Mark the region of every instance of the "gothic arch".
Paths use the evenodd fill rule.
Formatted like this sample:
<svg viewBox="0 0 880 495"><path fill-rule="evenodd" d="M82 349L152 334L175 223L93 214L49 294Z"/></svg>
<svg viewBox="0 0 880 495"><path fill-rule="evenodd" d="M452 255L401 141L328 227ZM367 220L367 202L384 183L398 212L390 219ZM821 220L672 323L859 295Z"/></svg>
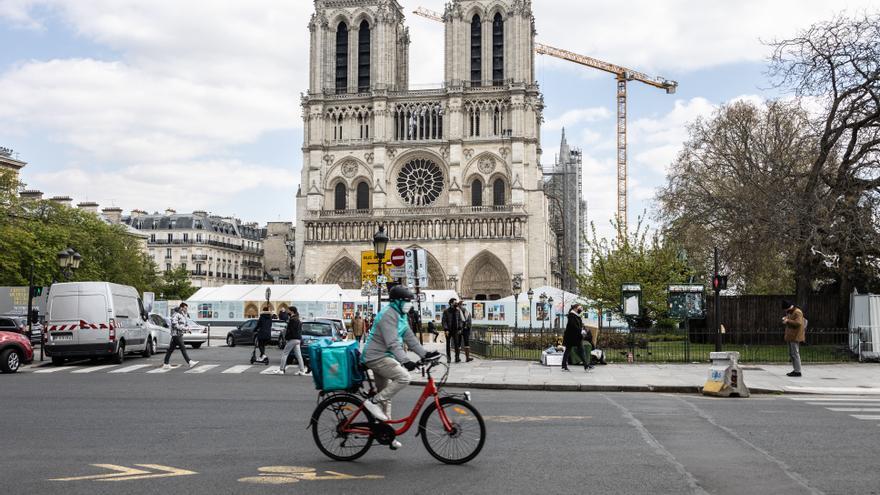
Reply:
<svg viewBox="0 0 880 495"><path fill-rule="evenodd" d="M371 14L365 10L361 9L354 13L353 19L350 25L355 26L359 29L363 21L366 21L370 29L373 30L375 26L375 22Z"/></svg>
<svg viewBox="0 0 880 495"><path fill-rule="evenodd" d="M505 174L505 179L509 184L512 180L511 170L505 159L494 153L488 151L479 154L469 161L463 170L462 177L466 183L473 180L474 176L481 176L485 185L489 176L496 174ZM494 160L495 164L495 170L487 174L479 170L480 161L486 158Z"/></svg>
<svg viewBox="0 0 880 495"><path fill-rule="evenodd" d="M245 318L257 318L259 315L259 310L258 306L254 303L248 303L244 310L244 314Z"/></svg>
<svg viewBox="0 0 880 495"><path fill-rule="evenodd" d="M441 263L432 255L430 251L426 250L428 260L428 285L427 290L444 290L448 288L447 281L447 276ZM411 249L417 249L421 246L413 245L408 248Z"/></svg>
<svg viewBox="0 0 880 495"><path fill-rule="evenodd" d="M322 278L324 284L337 284L344 289L361 289L361 269L359 265L350 258L346 256L339 259L329 267Z"/></svg>
<svg viewBox="0 0 880 495"><path fill-rule="evenodd" d="M345 157L332 165L325 173L323 179L323 186L325 190L331 190L337 180L342 180L350 184L350 180L345 178L343 171L343 166L351 161L356 164L357 168L352 177L356 180L362 177L372 184L373 180L373 175L371 167L358 158L352 157Z"/></svg>
<svg viewBox="0 0 880 495"><path fill-rule="evenodd" d="M488 251L483 251L474 257L466 266L463 273L460 294L463 299L474 299L478 298L491 299L505 297L511 294L511 280L509 272L502 261L495 255Z"/></svg>
<svg viewBox="0 0 880 495"><path fill-rule="evenodd" d="M502 19L506 20L508 13L505 8L501 3L497 2L492 5L486 10L486 19L494 19L496 14L501 14Z"/></svg>

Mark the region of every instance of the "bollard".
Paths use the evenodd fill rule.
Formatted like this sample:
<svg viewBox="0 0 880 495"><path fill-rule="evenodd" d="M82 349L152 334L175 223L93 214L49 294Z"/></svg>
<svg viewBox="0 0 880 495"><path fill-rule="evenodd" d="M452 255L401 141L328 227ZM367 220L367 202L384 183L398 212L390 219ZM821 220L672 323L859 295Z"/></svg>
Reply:
<svg viewBox="0 0 880 495"><path fill-rule="evenodd" d="M207 347L209 347L211 346L210 342L211 334L211 323L207 324Z"/></svg>
<svg viewBox="0 0 880 495"><path fill-rule="evenodd" d="M708 378L702 390L702 394L723 397L749 397L750 393L744 382L742 371L738 363L739 356L739 352L711 352L710 355L711 364Z"/></svg>

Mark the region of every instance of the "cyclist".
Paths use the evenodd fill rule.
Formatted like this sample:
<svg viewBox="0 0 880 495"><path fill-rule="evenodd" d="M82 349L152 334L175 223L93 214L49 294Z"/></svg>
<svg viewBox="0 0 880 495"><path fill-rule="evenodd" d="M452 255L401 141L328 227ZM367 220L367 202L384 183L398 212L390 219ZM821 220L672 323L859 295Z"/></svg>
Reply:
<svg viewBox="0 0 880 495"><path fill-rule="evenodd" d="M439 356L437 352L427 352L419 343L408 323L407 315L412 306L413 294L408 288L399 285L392 288L389 292L390 303L376 316L375 322L369 333L362 358L368 368L372 370L379 392L371 399L365 401L365 407L378 421L388 421L390 414L391 398L410 383L410 373L418 364L409 359L403 347L404 341L409 349L424 359ZM391 444L392 449L400 448L401 444L396 440Z"/></svg>

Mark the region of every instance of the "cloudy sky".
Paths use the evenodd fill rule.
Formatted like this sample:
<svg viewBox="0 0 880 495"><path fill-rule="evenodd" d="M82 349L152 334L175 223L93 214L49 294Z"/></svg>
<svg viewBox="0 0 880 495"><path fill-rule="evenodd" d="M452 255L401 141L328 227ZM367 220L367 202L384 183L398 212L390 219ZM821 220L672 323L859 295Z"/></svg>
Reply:
<svg viewBox="0 0 880 495"><path fill-rule="evenodd" d="M307 86L308 20L314 2L303 0L0 0L0 146L12 148L28 163L22 176L29 187L126 209L203 209L252 221L292 220L301 164L302 124L298 99ZM630 83L630 221L652 207L651 199L686 135L686 124L731 99L775 97L763 71L769 50L760 41L784 37L841 11L858 12L871 7L873 0L748 0L708 2L704 0L533 0L540 41L680 82L675 96L641 84ZM615 207L615 84L612 76L539 55L536 70L547 104L543 140L545 165L554 162L563 126L571 143L584 151L585 191L591 220L605 233ZM442 81L443 25L407 14L412 40L411 85L434 85ZM442 11L444 0L400 0L408 13L420 5Z"/></svg>

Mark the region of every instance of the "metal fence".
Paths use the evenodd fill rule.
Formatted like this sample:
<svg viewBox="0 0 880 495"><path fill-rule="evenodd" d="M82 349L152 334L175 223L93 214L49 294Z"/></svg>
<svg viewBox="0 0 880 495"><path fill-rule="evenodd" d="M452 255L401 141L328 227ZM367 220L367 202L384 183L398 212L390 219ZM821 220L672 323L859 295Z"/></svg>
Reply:
<svg viewBox="0 0 880 495"><path fill-rule="evenodd" d="M655 329L641 330L603 330L598 336L598 348L604 351L609 362L624 363L692 363L709 361L709 353L715 351L715 333L703 330L687 332ZM562 345L562 330L537 330L533 331L483 327L473 329L471 336L471 348L474 353L490 359L540 360L541 352L551 346ZM789 350L782 330L761 330L722 335L722 347L724 351L740 351L740 362L766 363L784 363L789 361ZM800 348L802 362L819 363L847 362L858 359L851 345L852 331L845 328L812 329L807 330L806 341Z"/></svg>

